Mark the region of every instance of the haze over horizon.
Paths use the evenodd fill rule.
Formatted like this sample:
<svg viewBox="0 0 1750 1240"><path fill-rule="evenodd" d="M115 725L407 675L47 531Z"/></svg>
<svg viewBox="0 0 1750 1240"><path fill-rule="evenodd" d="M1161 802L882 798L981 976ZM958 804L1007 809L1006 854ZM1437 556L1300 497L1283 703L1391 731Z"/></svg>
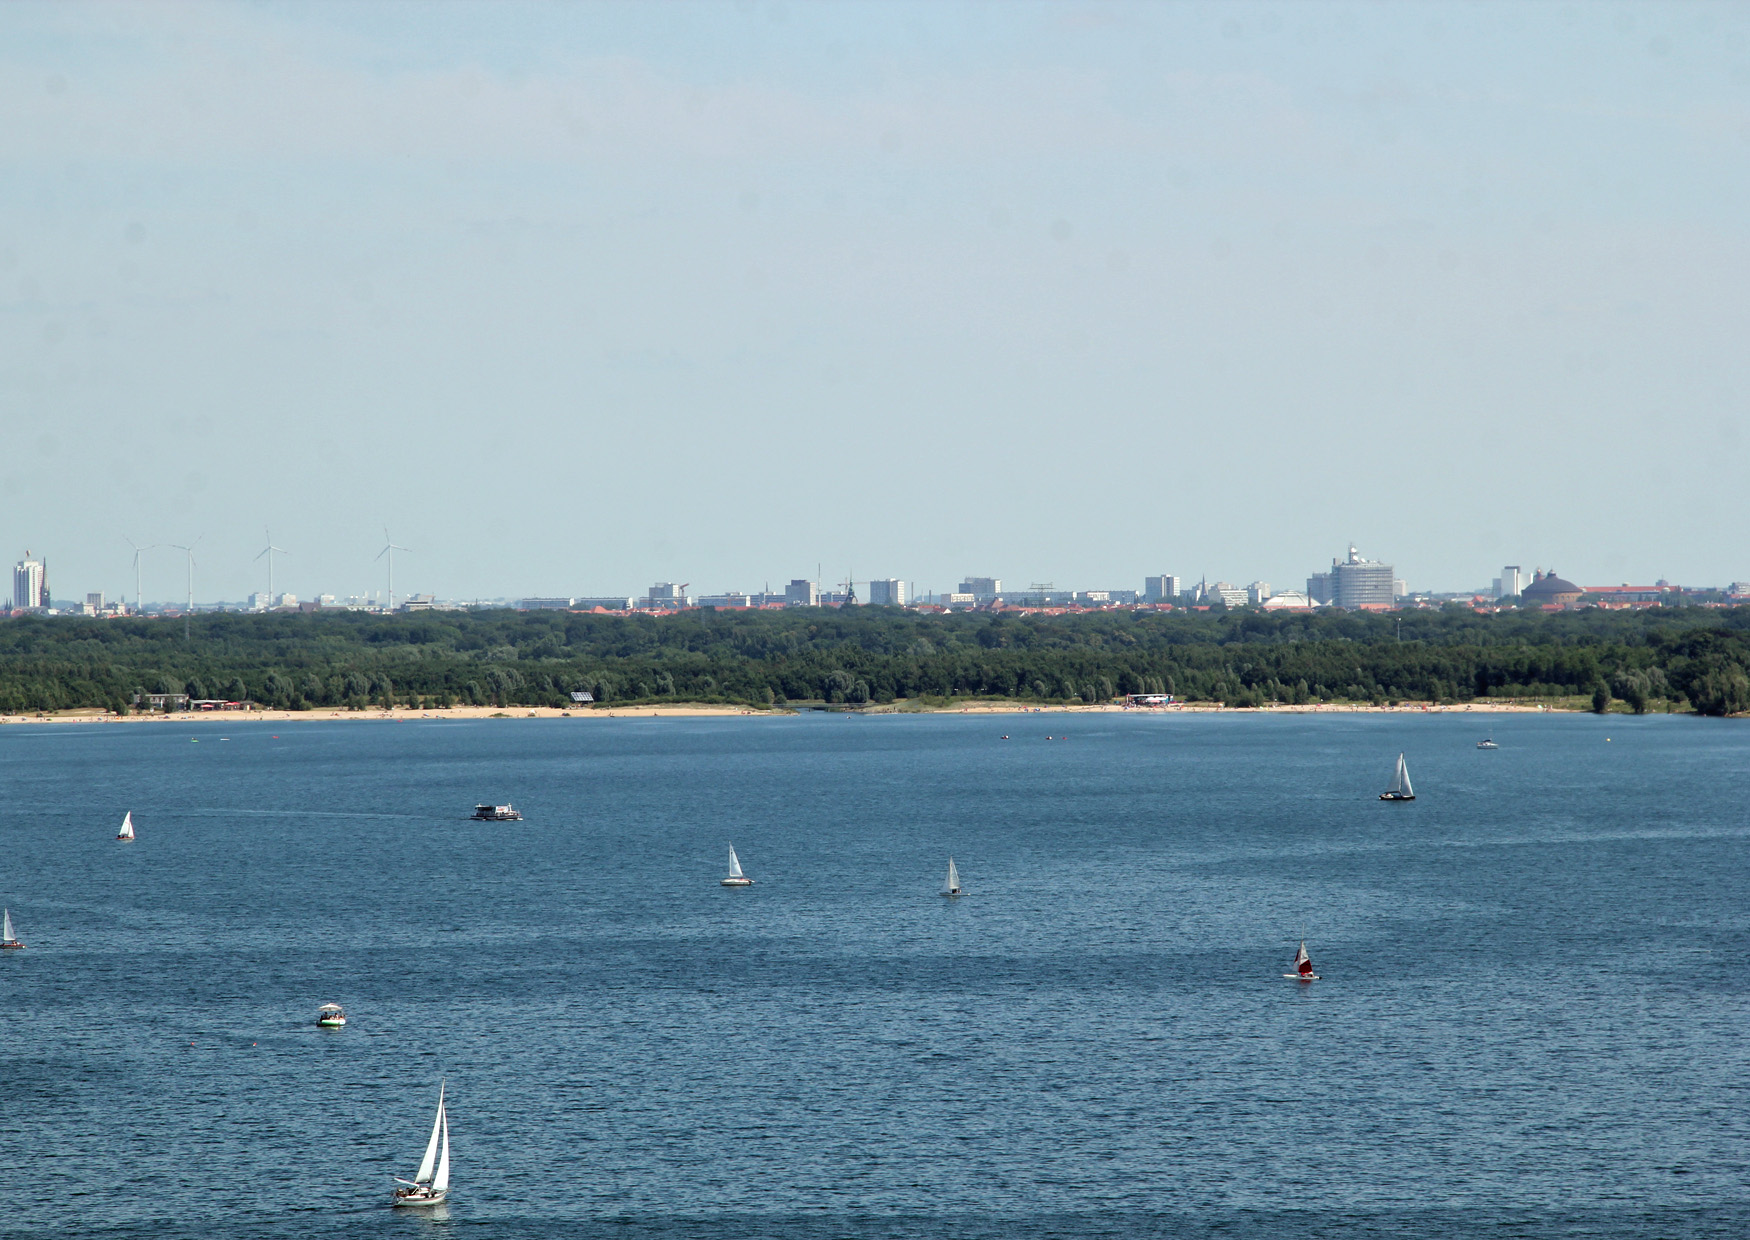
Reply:
<svg viewBox="0 0 1750 1240"><path fill-rule="evenodd" d="M1421 590L1480 588L1508 562L1589 583L1750 579L1735 531L1750 515L1744 488L1750 124L1750 9L1729 5L760 4L422 5L6 4L0 18L0 561L46 554L56 595L134 595L128 540L199 545L196 598L240 598L265 587L264 526L282 548L274 585L302 596L382 590L382 527L400 544L395 590L451 597L637 593L661 579L710 593L848 571L947 590L968 572L1077 588L1136 588L1153 572L1296 588L1353 542ZM157 551L145 570L147 599L183 597L182 553Z"/></svg>

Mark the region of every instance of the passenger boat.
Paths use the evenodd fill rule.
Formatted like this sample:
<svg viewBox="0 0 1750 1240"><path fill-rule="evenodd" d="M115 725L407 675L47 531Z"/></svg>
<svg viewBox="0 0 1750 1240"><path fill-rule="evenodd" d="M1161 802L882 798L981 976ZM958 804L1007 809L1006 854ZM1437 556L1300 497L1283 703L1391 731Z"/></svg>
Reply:
<svg viewBox="0 0 1750 1240"><path fill-rule="evenodd" d="M0 949L23 949L26 945L15 937L15 933L9 914L9 909L5 909L0 915L0 947Z"/></svg>
<svg viewBox="0 0 1750 1240"><path fill-rule="evenodd" d="M1477 743L1476 748L1480 750L1496 750L1500 747L1491 739L1486 738Z"/></svg>
<svg viewBox="0 0 1750 1240"><path fill-rule="evenodd" d="M334 1028L343 1027L347 1024L346 1014L340 1005L331 1003L322 1006L319 1010L317 1022L318 1026Z"/></svg>
<svg viewBox="0 0 1750 1240"><path fill-rule="evenodd" d="M1283 976L1288 979L1309 982L1315 980L1323 980L1314 971L1303 939L1293 962L1294 972Z"/></svg>
<svg viewBox="0 0 1750 1240"><path fill-rule="evenodd" d="M397 1182L405 1187L394 1190L394 1206L427 1206L440 1204L446 1199L450 1175L450 1162L446 1112L444 1100L444 1087L440 1083L440 1094L431 1134L418 1171L412 1181L395 1177Z"/></svg>
<svg viewBox="0 0 1750 1240"><path fill-rule="evenodd" d="M131 811L127 811L116 837L118 841L133 841L135 837L135 831L131 816Z"/></svg>
<svg viewBox="0 0 1750 1240"><path fill-rule="evenodd" d="M1404 755L1399 753L1394 777L1391 787L1378 798L1383 801L1411 801L1416 798L1407 771Z"/></svg>
<svg viewBox="0 0 1750 1240"><path fill-rule="evenodd" d="M732 844L729 848L729 868L728 873L721 881L721 885L731 887L738 887L749 886L753 884L753 880L745 875Z"/></svg>
<svg viewBox="0 0 1750 1240"><path fill-rule="evenodd" d="M945 882L940 894L951 897L959 896L962 890L954 859L949 857Z"/></svg>
<svg viewBox="0 0 1750 1240"><path fill-rule="evenodd" d="M523 816L509 804L496 805L488 804L478 804L475 809L471 820L498 822L521 821Z"/></svg>

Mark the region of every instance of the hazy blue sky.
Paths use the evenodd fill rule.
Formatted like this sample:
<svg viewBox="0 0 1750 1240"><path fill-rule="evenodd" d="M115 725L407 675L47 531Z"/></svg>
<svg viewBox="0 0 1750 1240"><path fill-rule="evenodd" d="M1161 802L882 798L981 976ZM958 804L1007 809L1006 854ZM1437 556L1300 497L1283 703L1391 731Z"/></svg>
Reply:
<svg viewBox="0 0 1750 1240"><path fill-rule="evenodd" d="M415 553L397 558L397 588L455 596L634 592L661 578L710 592L847 569L948 589L966 572L1091 588L1140 586L1145 572L1294 585L1353 540L1419 588L1483 586L1503 563L1550 566L1584 583L1750 579L1745 421L1750 382L1750 7L1702 4L896 4L0 5L0 557L46 553L57 595L133 588L126 541L200 543L197 596L237 598L264 585L263 526L288 550L275 584L305 595L382 588L382 527ZM182 596L180 553L147 558L147 597Z"/></svg>

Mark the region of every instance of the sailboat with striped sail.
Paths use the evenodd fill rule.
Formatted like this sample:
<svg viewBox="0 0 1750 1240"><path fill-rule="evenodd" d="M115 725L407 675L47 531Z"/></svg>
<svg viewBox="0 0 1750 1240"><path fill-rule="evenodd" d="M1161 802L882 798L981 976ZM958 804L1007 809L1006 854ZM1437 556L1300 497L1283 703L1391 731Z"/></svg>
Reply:
<svg viewBox="0 0 1750 1240"><path fill-rule="evenodd" d="M116 839L120 841L132 841L136 838L130 810L125 813L124 819L117 834Z"/></svg>
<svg viewBox="0 0 1750 1240"><path fill-rule="evenodd" d="M0 915L0 949L23 949L26 945L16 938L12 922L10 918L9 909L5 909Z"/></svg>
<svg viewBox="0 0 1750 1240"><path fill-rule="evenodd" d="M1313 966L1304 941L1302 939L1293 963L1294 973L1282 975L1288 979L1306 982L1323 979L1313 971Z"/></svg>
<svg viewBox="0 0 1750 1240"><path fill-rule="evenodd" d="M396 1176L396 1182L404 1186L394 1191L394 1206L424 1206L440 1204L446 1199L450 1176L450 1157L443 1083L440 1083L440 1094L433 1126L419 1169L411 1182Z"/></svg>
<svg viewBox="0 0 1750 1240"><path fill-rule="evenodd" d="M944 884L940 894L951 897L959 896L962 891L960 881L954 859L949 857L947 871Z"/></svg>

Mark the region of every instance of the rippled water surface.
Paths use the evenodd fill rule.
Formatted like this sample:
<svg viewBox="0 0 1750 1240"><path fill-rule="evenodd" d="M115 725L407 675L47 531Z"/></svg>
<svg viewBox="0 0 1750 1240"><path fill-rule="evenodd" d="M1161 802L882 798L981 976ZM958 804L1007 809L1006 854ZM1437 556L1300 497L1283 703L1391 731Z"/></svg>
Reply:
<svg viewBox="0 0 1750 1240"><path fill-rule="evenodd" d="M29 949L0 955L0 1233L243 1236L933 1237L1234 1236L1741 1236L1749 1233L1750 726L1680 718L1131 716L832 717L774 719L20 725L0 730L0 893ZM415 1169L441 1077L449 1081L454 1201L435 1217L388 1209L391 1176ZM1401 748L1420 797L1406 806L1377 802ZM1324 981L1304 986L1281 978L1303 935ZM469 823L476 800L514 800L522 824ZM732 840L756 886L718 886ZM346 1005L346 1030L316 1029L317 1005ZM936 895L951 852L968 894ZM138 842L111 838L131 808Z"/></svg>

